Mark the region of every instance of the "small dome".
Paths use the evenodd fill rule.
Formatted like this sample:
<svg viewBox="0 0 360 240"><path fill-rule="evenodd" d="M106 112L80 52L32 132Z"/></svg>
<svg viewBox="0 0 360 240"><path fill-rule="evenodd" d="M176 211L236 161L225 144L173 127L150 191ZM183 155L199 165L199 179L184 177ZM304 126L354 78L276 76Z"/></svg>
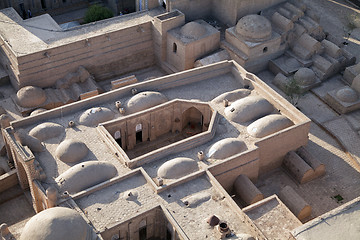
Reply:
<svg viewBox="0 0 360 240"><path fill-rule="evenodd" d="M358 100L358 95L356 91L351 88L347 86L337 91L336 96L341 101L350 103L354 102Z"/></svg>
<svg viewBox="0 0 360 240"><path fill-rule="evenodd" d="M42 88L31 86L27 86L22 88L16 93L17 99L17 104L22 107L27 108L37 107L45 102L47 98L45 92Z"/></svg>
<svg viewBox="0 0 360 240"><path fill-rule="evenodd" d="M247 150L247 148L246 144L242 141L238 139L234 138L227 138L219 141L212 145L208 151L207 156L208 158L217 159L225 159L229 157Z"/></svg>
<svg viewBox="0 0 360 240"><path fill-rule="evenodd" d="M36 109L30 113L30 116L33 116L46 111L48 110L43 108L39 108L37 109Z"/></svg>
<svg viewBox="0 0 360 240"><path fill-rule="evenodd" d="M146 91L137 94L131 98L130 99L127 104L127 110L129 113L133 113L141 111L161 104L167 102L168 100L164 95L158 92Z"/></svg>
<svg viewBox="0 0 360 240"><path fill-rule="evenodd" d="M181 35L187 38L196 39L198 39L205 35L206 33L207 32L205 27L199 23L192 21L194 22L190 22L184 25L180 30Z"/></svg>
<svg viewBox="0 0 360 240"><path fill-rule="evenodd" d="M90 227L77 211L69 208L63 207L54 207L42 211L31 218L26 224L23 230L21 235L20 240L61 240L65 239L70 240L93 240L97 239L97 237Z"/></svg>
<svg viewBox="0 0 360 240"><path fill-rule="evenodd" d="M259 138L264 137L279 131L293 125L293 124L289 119L282 115L278 114L272 114L267 116L266 116L257 120L251 124L247 127L247 131L251 136Z"/></svg>
<svg viewBox="0 0 360 240"><path fill-rule="evenodd" d="M251 41L262 41L267 40L271 37L272 31L272 29L270 21L264 17L259 15L248 15L246 16L245 16L239 20L236 26L235 32L240 35L240 36L246 40Z"/></svg>
<svg viewBox="0 0 360 240"><path fill-rule="evenodd" d="M55 152L56 157L60 160L67 163L72 163L77 162L83 159L87 155L89 151L87 147L83 142L77 141L70 139L69 139L60 143L57 148Z"/></svg>
<svg viewBox="0 0 360 240"><path fill-rule="evenodd" d="M42 141L60 136L60 135L65 133L65 129L62 125L55 123L50 122L46 122L41 124L40 124L30 130L29 135L34 137Z"/></svg>
<svg viewBox="0 0 360 240"><path fill-rule="evenodd" d="M100 183L110 179L115 176L117 172L116 168L112 164L108 162L94 161L89 161L77 164L70 168L55 179L55 181L62 192L67 191L70 193L76 193L86 189Z"/></svg>
<svg viewBox="0 0 360 240"><path fill-rule="evenodd" d="M21 129L17 129L14 134L15 138L24 146L28 146L32 152L40 152L44 151L44 146L42 145L40 140L34 137L29 135L25 130L20 128Z"/></svg>
<svg viewBox="0 0 360 240"><path fill-rule="evenodd" d="M79 120L80 123L86 126L95 126L99 124L100 123L108 121L114 119L115 115L110 109L103 107L95 107L85 111L80 117Z"/></svg>
<svg viewBox="0 0 360 240"><path fill-rule="evenodd" d="M230 102L232 102L241 98L243 98L248 96L251 94L251 90L245 89L236 89L236 90L228 92L226 92L218 96L212 100L212 103L217 104L219 104L223 102L223 100L227 99Z"/></svg>
<svg viewBox="0 0 360 240"><path fill-rule="evenodd" d="M225 108L225 113L226 117L233 121L238 123L242 123L250 121L266 115L271 113L274 109L272 105L265 99L261 97L257 96L249 96L238 100L234 102L229 106Z"/></svg>
<svg viewBox="0 0 360 240"><path fill-rule="evenodd" d="M312 84L315 83L316 79L316 76L312 69L306 68L301 68L294 74L294 78L297 83L302 86L307 86Z"/></svg>
<svg viewBox="0 0 360 240"><path fill-rule="evenodd" d="M158 176L159 176L166 179L177 179L179 178L187 175L198 170L198 165L196 161L190 158L180 157L179 158L175 158L166 162L159 167L158 172Z"/></svg>

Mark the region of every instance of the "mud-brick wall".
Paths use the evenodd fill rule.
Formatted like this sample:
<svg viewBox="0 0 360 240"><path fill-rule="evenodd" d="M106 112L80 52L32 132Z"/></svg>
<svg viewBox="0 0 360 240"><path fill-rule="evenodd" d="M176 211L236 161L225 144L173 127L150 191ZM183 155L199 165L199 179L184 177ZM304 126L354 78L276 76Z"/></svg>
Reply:
<svg viewBox="0 0 360 240"><path fill-rule="evenodd" d="M86 39L75 41L61 46L18 58L19 66L18 87L22 87L28 85L33 85L41 87L48 87L53 85L59 79L64 77L67 73L75 71L82 64L90 73L94 75L96 80L99 81L115 77L122 74L154 65L155 60L153 47L152 30L152 25L150 21L139 25L103 34Z"/></svg>
<svg viewBox="0 0 360 240"><path fill-rule="evenodd" d="M170 0L166 2L169 4L169 9L170 11L175 9L179 10L185 14L186 21L191 21L205 18L209 16L211 12L211 6L212 8L211 0Z"/></svg>
<svg viewBox="0 0 360 240"><path fill-rule="evenodd" d="M211 15L229 26L234 26L240 18L249 14L255 14L260 11L280 3L287 0L255 0L257 1L251 0L212 0L212 10Z"/></svg>
<svg viewBox="0 0 360 240"><path fill-rule="evenodd" d="M100 233L104 240L111 240L113 236L117 234L120 239L128 239L139 240L140 234L139 232L141 228L146 227L146 239L163 239L166 234L167 219L165 218L163 213L160 207L155 208L148 211L138 215L133 218L116 225L110 226L101 231Z"/></svg>
<svg viewBox="0 0 360 240"><path fill-rule="evenodd" d="M0 37L0 63L4 69L8 74L11 80L15 82L16 83L17 82L16 77L18 73L18 64L17 59L14 52L11 49L7 42L6 43L2 37Z"/></svg>

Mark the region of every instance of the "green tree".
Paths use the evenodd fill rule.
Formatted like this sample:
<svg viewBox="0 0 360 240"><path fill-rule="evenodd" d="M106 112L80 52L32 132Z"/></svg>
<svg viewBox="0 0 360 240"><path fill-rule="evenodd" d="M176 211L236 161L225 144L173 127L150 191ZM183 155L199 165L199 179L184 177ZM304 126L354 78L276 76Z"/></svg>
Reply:
<svg viewBox="0 0 360 240"><path fill-rule="evenodd" d="M293 77L289 77L289 80L286 85L284 91L287 96L290 103L294 105L295 106L297 105L300 98L303 95L302 92L301 88L297 80Z"/></svg>
<svg viewBox="0 0 360 240"><path fill-rule="evenodd" d="M101 5L93 5L89 7L85 14L84 21L84 23L88 23L105 19L113 17L113 13L109 8L100 6Z"/></svg>

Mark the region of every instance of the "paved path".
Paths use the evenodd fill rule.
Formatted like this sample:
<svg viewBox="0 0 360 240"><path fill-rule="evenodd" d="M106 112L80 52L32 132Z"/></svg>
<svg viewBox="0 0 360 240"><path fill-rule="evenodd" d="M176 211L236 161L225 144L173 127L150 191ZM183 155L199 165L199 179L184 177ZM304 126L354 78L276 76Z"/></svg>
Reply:
<svg viewBox="0 0 360 240"><path fill-rule="evenodd" d="M337 137L346 148L349 153L360 163L360 137L357 132L354 131L351 127L347 120L343 117L339 117L335 119L330 121L323 124L324 127L330 131L333 135Z"/></svg>

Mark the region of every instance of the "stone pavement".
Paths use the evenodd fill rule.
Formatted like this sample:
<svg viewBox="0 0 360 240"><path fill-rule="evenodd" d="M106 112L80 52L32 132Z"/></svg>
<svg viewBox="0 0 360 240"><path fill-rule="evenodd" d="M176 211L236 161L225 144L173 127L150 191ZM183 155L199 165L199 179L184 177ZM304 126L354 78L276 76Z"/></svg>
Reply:
<svg viewBox="0 0 360 240"><path fill-rule="evenodd" d="M330 131L333 135L337 137L338 139L352 156L360 163L360 149L359 145L360 143L360 138L359 134L353 130L348 122L344 117L341 116L337 118L328 122L324 123L323 126Z"/></svg>

